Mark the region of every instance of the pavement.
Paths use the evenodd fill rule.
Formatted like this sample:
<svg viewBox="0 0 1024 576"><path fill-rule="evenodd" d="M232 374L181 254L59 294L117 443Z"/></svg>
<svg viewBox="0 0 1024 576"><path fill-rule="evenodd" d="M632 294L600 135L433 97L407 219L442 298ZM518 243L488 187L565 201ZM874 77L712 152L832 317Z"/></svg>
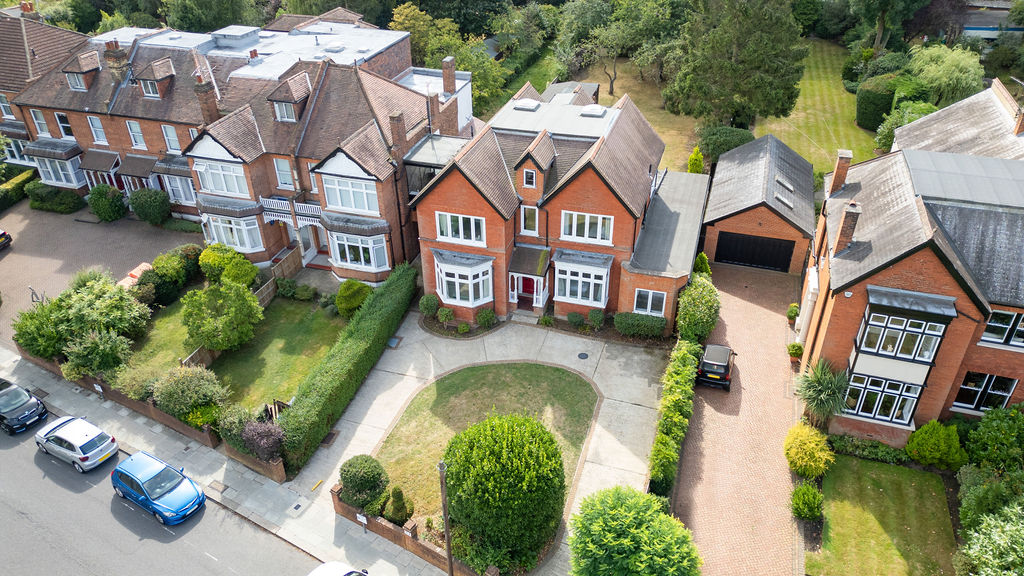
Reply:
<svg viewBox="0 0 1024 576"><path fill-rule="evenodd" d="M762 576L804 576L803 543L789 506L793 479L783 453L783 441L787 431L799 419L798 402L793 394L795 373L785 347L795 337L784 316L789 303L799 301L799 278L787 274L715 263L712 276L723 302L718 323L708 342L729 346L736 352L734 379L730 392L704 387L697 388L693 415L681 455L673 512L693 533L696 545L704 561L703 576L757 575Z"/></svg>

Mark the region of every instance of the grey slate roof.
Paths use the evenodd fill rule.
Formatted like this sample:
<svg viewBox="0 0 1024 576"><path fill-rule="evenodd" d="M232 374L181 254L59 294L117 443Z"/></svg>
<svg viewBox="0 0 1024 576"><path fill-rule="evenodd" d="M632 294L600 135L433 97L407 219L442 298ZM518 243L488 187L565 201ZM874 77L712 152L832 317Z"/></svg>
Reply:
<svg viewBox="0 0 1024 576"><path fill-rule="evenodd" d="M458 266L469 267L485 264L494 260L494 257L468 253L464 253L434 248L430 248L431 251L436 261L442 264Z"/></svg>
<svg viewBox="0 0 1024 576"><path fill-rule="evenodd" d="M556 248L551 261L572 264L609 269L614 260L614 256L610 254L595 253L575 250L570 249Z"/></svg>
<svg viewBox="0 0 1024 576"><path fill-rule="evenodd" d="M873 285L867 285L868 303L908 310L912 310L954 318L958 316L955 304L956 298L947 296Z"/></svg>
<svg viewBox="0 0 1024 576"><path fill-rule="evenodd" d="M363 236L389 233L390 227L386 220L365 217L337 214L324 211L321 215L321 221L325 228L333 232L354 234Z"/></svg>
<svg viewBox="0 0 1024 576"><path fill-rule="evenodd" d="M6 120L0 123L0 134L12 138L25 140L29 140L29 134L24 122L13 120Z"/></svg>
<svg viewBox="0 0 1024 576"><path fill-rule="evenodd" d="M158 160L156 156L150 156L127 154L118 170L118 174L125 176L129 176L143 178L147 178L152 174L153 168Z"/></svg>
<svg viewBox="0 0 1024 576"><path fill-rule="evenodd" d="M690 274L700 233L703 212L708 193L709 176L702 174L679 173L670 171L666 175L657 192L652 199L632 257L627 266L636 272L677 277Z"/></svg>
<svg viewBox="0 0 1024 576"><path fill-rule="evenodd" d="M82 156L80 167L83 170L103 172L109 172L116 166L119 160L119 153L106 150L88 149Z"/></svg>
<svg viewBox="0 0 1024 576"><path fill-rule="evenodd" d="M565 82L551 82L540 96L541 101L550 102L554 96L561 94L579 92L585 94L592 103L597 103L598 95L600 85L597 83L591 83L571 81Z"/></svg>
<svg viewBox="0 0 1024 576"><path fill-rule="evenodd" d="M189 167L187 158L183 156L175 154L168 154L156 162L153 168L154 173L171 175L191 178L192 173Z"/></svg>
<svg viewBox="0 0 1024 576"><path fill-rule="evenodd" d="M199 193L197 195L197 202L199 209L203 212L211 213L217 215L241 217L252 216L263 212L262 205L256 201L231 198Z"/></svg>
<svg viewBox="0 0 1024 576"><path fill-rule="evenodd" d="M35 140L24 147L24 154L30 156L66 160L78 155L82 154L82 150L75 141L70 140L42 137Z"/></svg>
<svg viewBox="0 0 1024 576"><path fill-rule="evenodd" d="M538 246L518 245L514 247L511 257L509 260L509 272L524 274L535 276L541 276L545 275L549 267L550 261L550 249Z"/></svg>
<svg viewBox="0 0 1024 576"><path fill-rule="evenodd" d="M811 164L773 135L767 135L722 154L719 158L711 188L704 223L712 223L763 204L783 218L808 237L812 237L815 230L813 169Z"/></svg>

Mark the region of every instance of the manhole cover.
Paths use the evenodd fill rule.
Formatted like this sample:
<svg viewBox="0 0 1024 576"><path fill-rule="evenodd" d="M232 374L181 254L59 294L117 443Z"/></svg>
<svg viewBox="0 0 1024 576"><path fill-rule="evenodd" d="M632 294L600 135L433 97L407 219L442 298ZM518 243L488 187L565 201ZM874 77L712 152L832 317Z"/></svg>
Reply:
<svg viewBox="0 0 1024 576"><path fill-rule="evenodd" d="M589 354L584 352L582 352L578 354L578 358L582 360L585 360L589 358Z"/></svg>

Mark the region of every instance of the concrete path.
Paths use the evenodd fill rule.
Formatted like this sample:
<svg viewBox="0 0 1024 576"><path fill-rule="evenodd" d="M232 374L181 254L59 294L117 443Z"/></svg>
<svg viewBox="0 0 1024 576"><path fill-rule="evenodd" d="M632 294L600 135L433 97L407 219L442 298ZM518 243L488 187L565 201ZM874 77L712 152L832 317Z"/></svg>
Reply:
<svg viewBox="0 0 1024 576"><path fill-rule="evenodd" d="M708 342L730 346L736 353L734 380L730 392L698 386L690 428L683 446L674 500L674 512L693 532L695 541L704 561L703 576L733 576L740 575L777 576L803 575L803 548L789 506L792 479L783 452L783 441L789 427L798 419L797 402L792 393L794 373L785 348L793 334L784 315L790 302L798 301L799 279L785 274L735 266L715 264L712 277L722 299L720 319Z"/></svg>

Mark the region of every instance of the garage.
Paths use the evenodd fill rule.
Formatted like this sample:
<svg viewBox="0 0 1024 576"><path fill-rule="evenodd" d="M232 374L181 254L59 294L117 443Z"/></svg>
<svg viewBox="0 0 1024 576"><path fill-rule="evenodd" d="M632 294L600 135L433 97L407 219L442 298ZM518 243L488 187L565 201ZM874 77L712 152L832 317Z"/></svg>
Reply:
<svg viewBox="0 0 1024 576"><path fill-rule="evenodd" d="M713 261L726 263L737 264L788 272L794 251L795 241L726 232L720 232Z"/></svg>

